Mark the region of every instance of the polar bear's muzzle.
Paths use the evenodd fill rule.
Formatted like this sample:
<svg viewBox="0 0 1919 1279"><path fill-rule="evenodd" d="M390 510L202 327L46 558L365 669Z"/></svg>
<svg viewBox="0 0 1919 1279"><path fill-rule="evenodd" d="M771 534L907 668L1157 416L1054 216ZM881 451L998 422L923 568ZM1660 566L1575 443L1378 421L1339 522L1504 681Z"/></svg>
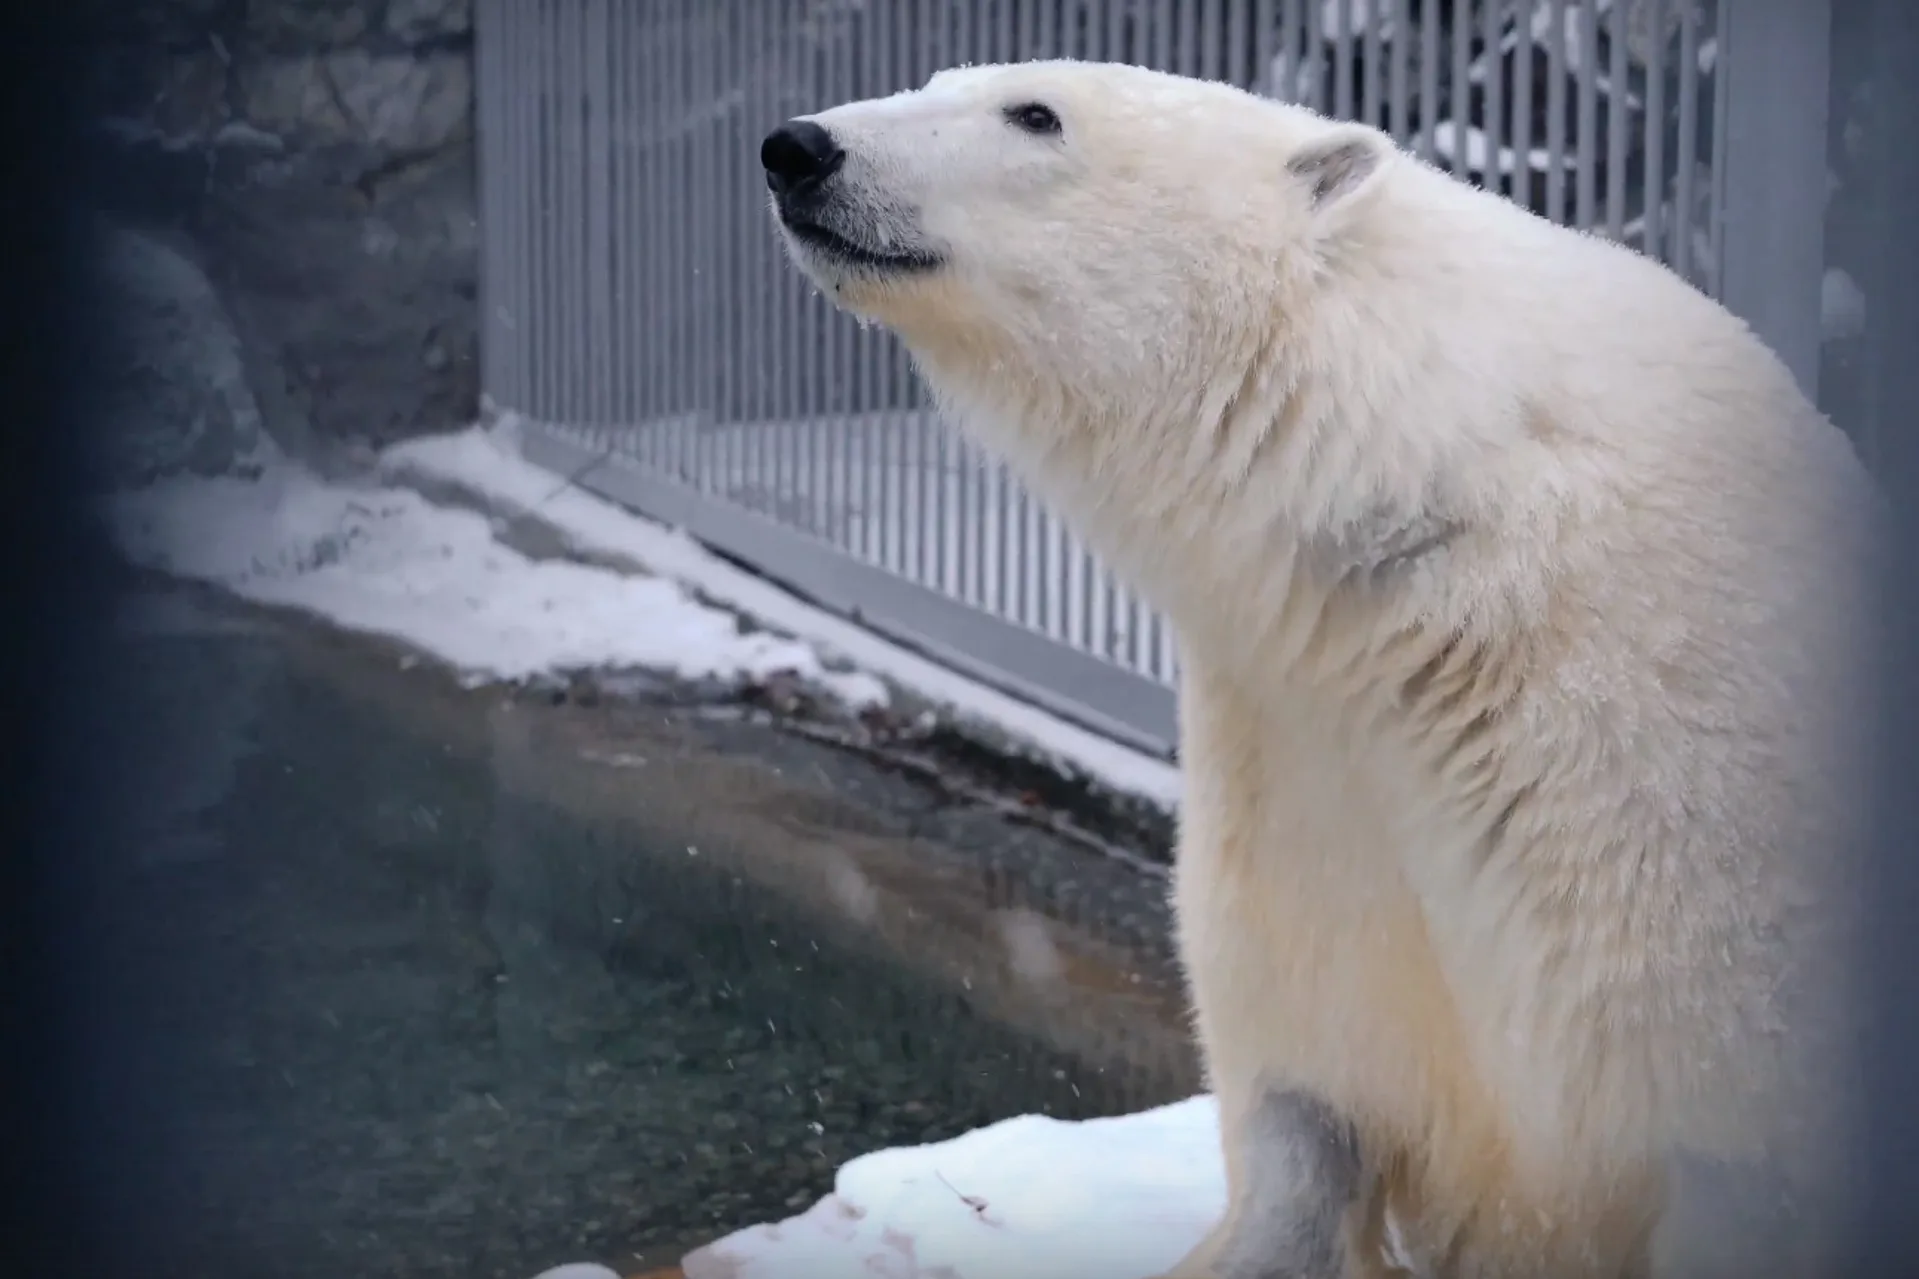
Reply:
<svg viewBox="0 0 1919 1279"><path fill-rule="evenodd" d="M859 164L828 130L813 120L801 118L787 121L767 135L761 144L760 157L777 216L803 264L886 273L930 270L942 265L940 256L901 237L899 212L862 190L859 182L849 179L849 162L856 171Z"/></svg>

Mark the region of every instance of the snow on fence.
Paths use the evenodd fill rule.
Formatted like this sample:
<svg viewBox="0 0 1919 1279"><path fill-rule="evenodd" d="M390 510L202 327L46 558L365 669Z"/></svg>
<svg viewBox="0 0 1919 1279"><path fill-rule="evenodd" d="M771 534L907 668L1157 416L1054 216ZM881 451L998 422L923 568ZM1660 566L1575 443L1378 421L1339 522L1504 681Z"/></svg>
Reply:
<svg viewBox="0 0 1919 1279"><path fill-rule="evenodd" d="M491 404L522 419L533 459L737 557L827 606L1089 726L1157 752L1172 750L1175 655L1169 630L1006 475L941 426L894 339L835 312L785 262L765 212L756 143L776 121L833 103L918 85L940 66L1056 56L1132 62L1235 83L1383 127L1431 161L1554 219L1613 237L1655 256L1747 317L1810 385L1819 364L1820 223L1825 202L1828 0L647 0L478 0L485 392Z"/></svg>

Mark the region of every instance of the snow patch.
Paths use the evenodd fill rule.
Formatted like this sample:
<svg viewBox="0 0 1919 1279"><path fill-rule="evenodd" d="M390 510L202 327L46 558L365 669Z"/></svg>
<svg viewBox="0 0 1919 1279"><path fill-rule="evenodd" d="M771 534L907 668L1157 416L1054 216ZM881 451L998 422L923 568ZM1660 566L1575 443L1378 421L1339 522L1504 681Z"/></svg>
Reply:
<svg viewBox="0 0 1919 1279"><path fill-rule="evenodd" d="M856 710L886 702L886 687L869 675L830 672L811 645L768 633L743 633L735 615L698 603L676 581L632 576L572 562L533 560L499 541L489 520L469 511L443 508L402 487L329 482L291 461L277 460L255 477L175 475L109 496L103 510L117 547L136 566L217 585L254 602L297 609L354 630L391 637L445 661L474 683L605 668L647 668L686 678L758 681L784 672L813 683Z"/></svg>
<svg viewBox="0 0 1919 1279"><path fill-rule="evenodd" d="M843 1279L857 1275L883 1275L893 1279L1142 1279L1171 1269L1223 1214L1226 1196L1215 1099L1202 1096L1127 1116L1070 1122L1032 1115L1010 1119L937 1144L879 1150L841 1166L832 1193L795 1218L739 1231L688 1255L682 1263L687 1279Z"/></svg>

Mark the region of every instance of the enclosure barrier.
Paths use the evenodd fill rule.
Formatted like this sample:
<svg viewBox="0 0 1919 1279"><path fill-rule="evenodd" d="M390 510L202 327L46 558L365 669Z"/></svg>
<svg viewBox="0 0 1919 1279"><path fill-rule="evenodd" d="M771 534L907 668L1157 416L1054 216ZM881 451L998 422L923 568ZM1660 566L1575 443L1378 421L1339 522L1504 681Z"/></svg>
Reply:
<svg viewBox="0 0 1919 1279"><path fill-rule="evenodd" d="M1005 473L941 426L897 341L834 311L786 262L767 213L756 144L776 122L835 103L917 86L942 66L1051 57L1130 62L1233 83L1387 129L1420 156L1556 220L1617 239L1658 258L1747 317L1809 387L1818 367L1830 0L746 0L479 0L476 18L483 259L483 385L491 404L523 421L528 456L589 488L687 532L833 610L1082 724L1158 753L1173 751L1175 654L1170 630Z"/></svg>

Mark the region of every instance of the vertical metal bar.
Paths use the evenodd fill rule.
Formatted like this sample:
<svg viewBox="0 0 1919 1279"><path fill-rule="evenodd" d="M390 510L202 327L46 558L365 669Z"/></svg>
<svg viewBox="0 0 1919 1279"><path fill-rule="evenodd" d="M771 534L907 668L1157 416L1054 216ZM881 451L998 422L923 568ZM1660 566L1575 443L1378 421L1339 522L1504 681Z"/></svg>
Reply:
<svg viewBox="0 0 1919 1279"><path fill-rule="evenodd" d="M991 463L991 502L989 520L991 548L987 558L991 580L988 606L1004 619L1014 615L1011 583L1015 566L1012 561L1012 539L1010 535L1012 518L1011 477L1005 463L994 458Z"/></svg>
<svg viewBox="0 0 1919 1279"><path fill-rule="evenodd" d="M1226 52L1223 7L1224 0L1200 0L1199 10L1195 18L1189 18L1188 27L1198 26L1195 41L1197 48L1197 75L1203 79L1217 81L1225 78Z"/></svg>
<svg viewBox="0 0 1919 1279"><path fill-rule="evenodd" d="M1032 535L1033 501L1024 484L1006 468L1001 468L1001 563L1002 585L1013 616L1022 624L1030 625L1035 602L1032 578L1035 560ZM1015 60L1026 60L1035 57L1037 5L1030 0L1017 4L1019 21L1018 37L1012 55ZM1014 0L998 0L1007 9L1015 8Z"/></svg>
<svg viewBox="0 0 1919 1279"><path fill-rule="evenodd" d="M773 411L768 415L773 427L773 499L783 510L796 510L798 440L803 416L796 344L804 328L800 315L806 284L796 268L784 261L777 277L771 321L774 372L773 385ZM775 4L768 16L770 27L768 43L772 101L768 129L794 114L794 93L800 60L794 55L793 7Z"/></svg>
<svg viewBox="0 0 1919 1279"><path fill-rule="evenodd" d="M526 353L526 399L523 406L530 418L551 418L544 395L551 376L549 349L551 321L544 295L548 264L545 251L545 229L548 212L552 141L545 126L551 97L547 84L546 45L551 18L551 0L543 0L537 12L516 9L516 35L523 43L515 58L522 97L517 115L518 150L528 166L518 203L521 211L519 267L521 274L518 322L521 345Z"/></svg>
<svg viewBox="0 0 1919 1279"><path fill-rule="evenodd" d="M748 468L751 459L749 434L740 423L738 363L742 348L739 328L746 284L741 255L741 147L738 135L741 103L736 94L743 90L732 64L740 47L732 21L734 0L709 0L704 59L709 97L701 103L712 113L707 131L708 163L716 187L715 204L708 228L711 246L708 295L713 311L707 378L711 427L715 432L720 464L720 486L729 501L753 501Z"/></svg>
<svg viewBox="0 0 1919 1279"><path fill-rule="evenodd" d="M732 486L729 438L721 412L724 395L719 373L724 358L723 311L728 299L723 272L725 223L728 215L723 174L725 163L718 134L722 121L716 63L717 31L724 0L706 0L689 28L689 68L695 82L689 112L689 140L694 154L695 172L692 203L703 207L703 216L691 221L698 243L693 276L696 304L695 478L701 491L725 495Z"/></svg>
<svg viewBox="0 0 1919 1279"><path fill-rule="evenodd" d="M500 98L499 115L502 143L501 160L495 171L495 208L503 223L500 231L502 295L492 314L512 352L509 358L512 409L523 410L528 406L529 351L525 320L524 274L531 258L525 247L526 217L524 188L531 184L530 155L523 141L527 94L521 75L526 63L524 45L511 41L526 10L493 0L492 21L495 34L495 66Z"/></svg>
<svg viewBox="0 0 1919 1279"><path fill-rule="evenodd" d="M1343 4L1345 0L1301 0L1305 11L1304 42L1297 68L1297 74L1310 76L1310 98L1308 103L1315 111L1323 114L1332 113L1333 82L1338 77L1327 75L1327 42L1329 34L1324 27L1325 8L1333 4Z"/></svg>
<svg viewBox="0 0 1919 1279"><path fill-rule="evenodd" d="M511 406L515 399L511 385L511 335L504 322L509 290L503 239L512 232L498 175L507 154L508 87L499 58L499 15L492 0L477 0L474 15L476 105L480 112L476 123L477 183L480 195L479 232L483 255L479 294L482 341L481 356L481 389L495 405Z"/></svg>
<svg viewBox="0 0 1919 1279"><path fill-rule="evenodd" d="M571 232L576 274L571 291L574 309L575 355L572 420L583 430L597 435L596 405L595 314L597 307L597 241L598 219L594 201L594 86L591 62L592 34L598 7L594 0L573 0L573 40L569 55L572 95L568 110L575 127L575 163L572 186L575 211Z"/></svg>
<svg viewBox="0 0 1919 1279"><path fill-rule="evenodd" d="M683 56L687 79L687 93L679 126L685 139L689 176L679 204L690 242L688 277L690 316L688 376L687 477L697 491L711 493L717 488L716 436L712 419L713 293L713 250L714 152L710 136L712 99L708 79L708 29L712 19L712 0L706 0L688 15Z"/></svg>
<svg viewBox="0 0 1919 1279"><path fill-rule="evenodd" d="M1394 138L1403 145L1412 140L1410 123L1412 100L1410 66L1414 34L1406 0L1389 0L1390 28L1382 33L1384 38L1389 40L1388 60L1390 71L1390 82L1387 87L1387 119L1382 121ZM1422 131L1415 150L1423 157L1427 154ZM1376 15L1375 21L1385 27L1385 21ZM1421 23L1422 28L1433 24ZM1422 58L1422 75L1425 64Z"/></svg>
<svg viewBox="0 0 1919 1279"><path fill-rule="evenodd" d="M739 327L744 300L742 263L738 254L742 205L740 147L736 134L741 104L733 97L729 63L736 48L731 31L732 0L709 0L695 33L700 90L696 108L699 114L695 145L704 152L703 196L709 207L702 225L704 251L699 282L704 314L701 363L703 463L701 476L729 500L750 500L745 433L738 426L742 388L735 373L741 350Z"/></svg>
<svg viewBox="0 0 1919 1279"><path fill-rule="evenodd" d="M542 72L539 78L541 145L544 172L540 184L543 204L539 229L541 260L539 279L544 386L540 411L545 421L564 421L565 320L557 284L564 276L563 238L555 233L563 214L562 193L566 174L563 93L558 87L565 84L561 52L565 33L562 2L553 0L540 37Z"/></svg>
<svg viewBox="0 0 1919 1279"><path fill-rule="evenodd" d="M552 2L546 0L535 20L522 25L521 32L526 41L522 125L523 154L528 157L530 171L524 203L525 221L525 286L522 296L522 340L529 350L529 415L545 421L554 417L549 388L553 380L553 317L546 293L553 269L548 250L555 144L550 125L553 101L548 45L552 37Z"/></svg>
<svg viewBox="0 0 1919 1279"><path fill-rule="evenodd" d="M1335 46L1334 114L1341 119L1352 119L1355 111L1354 58L1355 51L1351 0L1326 0L1335 10L1334 42Z"/></svg>
<svg viewBox="0 0 1919 1279"><path fill-rule="evenodd" d="M1233 27L1242 50L1250 35L1250 62L1245 83L1249 88L1269 83L1272 77L1273 47L1279 32L1275 30L1279 17L1273 0L1251 0L1251 13L1245 11L1246 0L1235 0ZM1269 92L1278 94L1277 86L1269 86Z"/></svg>
<svg viewBox="0 0 1919 1279"><path fill-rule="evenodd" d="M619 429L617 444L629 444L636 418L632 393L633 302L632 239L627 220L631 213L628 179L631 126L628 93L630 86L627 47L632 25L627 7L609 3L606 50L606 156L608 203L610 331L608 335L611 384L609 395L612 421Z"/></svg>
<svg viewBox="0 0 1919 1279"><path fill-rule="evenodd" d="M733 287L726 296L733 320L733 346L722 359L727 387L727 428L737 436L739 499L766 513L766 428L759 404L764 354L760 345L760 306L777 265L768 259L768 234L753 197L764 188L756 160L759 136L767 130L759 102L767 71L755 54L760 30L746 20L744 0L719 0L726 7L719 61L732 103L722 135L722 162L733 179L726 251L733 264Z"/></svg>
<svg viewBox="0 0 1919 1279"><path fill-rule="evenodd" d="M1534 79L1536 47L1531 36L1535 11L1534 0L1525 0L1516 16L1515 67L1512 100L1512 122L1516 199L1530 208L1536 207L1538 193L1533 161L1533 110L1535 90Z"/></svg>
<svg viewBox="0 0 1919 1279"><path fill-rule="evenodd" d="M1385 98L1389 82L1389 56L1384 46L1385 34L1381 4L1368 3L1363 6L1363 118L1368 125L1391 132Z"/></svg>
<svg viewBox="0 0 1919 1279"><path fill-rule="evenodd" d="M718 174L722 162L714 135L713 30L721 0L707 0L688 22L686 59L691 84L686 119L692 174L683 203L687 207L689 229L694 242L690 280L694 305L691 415L692 479L699 492L720 493L726 488L725 436L717 414L719 400L717 380L721 294L719 240L725 214ZM702 216L692 217L692 208L700 208Z"/></svg>
<svg viewBox="0 0 1919 1279"><path fill-rule="evenodd" d="M1708 174L1706 228L1707 249L1701 262L1706 278L1706 287L1713 296L1722 298L1723 276L1723 221L1726 204L1725 167L1721 162L1727 152L1726 139L1729 115L1727 100L1731 79L1726 73L1723 56L1710 59L1714 64L1713 95L1710 137L1708 143ZM1715 28L1711 47L1720 56L1725 49L1725 6L1715 6Z"/></svg>
<svg viewBox="0 0 1919 1279"><path fill-rule="evenodd" d="M1441 18L1436 5L1423 6L1419 30L1420 48L1419 65L1417 154L1431 162L1434 158L1433 132L1439 113L1440 28ZM1395 0L1395 29L1406 33L1411 20L1407 0ZM1409 126L1403 115L1395 126L1402 134ZM1398 101L1405 101L1403 85ZM1410 33L1403 38L1410 40Z"/></svg>
<svg viewBox="0 0 1919 1279"><path fill-rule="evenodd" d="M746 76L750 86L746 151L761 247L762 280L754 290L757 338L750 375L757 389L750 416L761 436L758 482L763 502L771 515L781 509L781 440L790 434L782 394L783 367L781 345L784 329L783 301L790 276L797 273L786 257L770 213L763 173L757 165L758 141L786 115L780 96L784 64L777 16L748 5L744 25L751 34L753 54L743 59L750 69Z"/></svg>
<svg viewBox="0 0 1919 1279"><path fill-rule="evenodd" d="M1512 170L1507 170L1503 163L1510 134L1506 120L1502 48L1504 32L1505 6L1498 4L1485 4L1482 9L1483 20L1482 89L1485 104L1483 133L1484 139L1487 190L1510 195L1517 173L1518 157L1514 157ZM1460 143L1463 150L1468 148L1468 140L1462 136ZM1462 120L1459 126L1463 135L1466 131L1466 120Z"/></svg>
<svg viewBox="0 0 1919 1279"><path fill-rule="evenodd" d="M589 351L590 308L591 304L587 181L588 177L585 60L589 17L583 0L562 5L567 17L564 51L564 114L567 142L566 211L562 229L567 265L563 286L567 318L566 421L576 432L587 423L587 392L590 384Z"/></svg>
<svg viewBox="0 0 1919 1279"><path fill-rule="evenodd" d="M831 312L810 280L804 283L804 319L797 355L803 378L804 409L800 441L802 454L796 471L795 496L808 513L812 531L831 542L834 517L829 490L830 420L833 409L829 380L832 347ZM824 106L832 99L835 87L830 49L822 32L830 19L822 7L796 7L796 26L807 69L807 90L804 102L796 105L795 115Z"/></svg>
<svg viewBox="0 0 1919 1279"><path fill-rule="evenodd" d="M673 89L672 79L674 15L666 0L661 0L649 25L647 83L649 87L644 129L647 151L647 170L644 196L652 278L650 361L652 413L645 443L649 463L663 475L674 465L672 423L678 407L675 401L675 374L683 319L678 308L679 252L677 230L665 193L675 186L672 176L672 138L669 126Z"/></svg>
<svg viewBox="0 0 1919 1279"><path fill-rule="evenodd" d="M738 427L733 403L736 395L732 372L739 349L736 331L742 284L736 249L739 206L737 149L733 133L739 116L726 61L737 47L730 29L731 0L708 0L701 38L704 85L699 108L708 114L704 137L712 213L705 223L708 246L704 293L710 317L706 329L710 339L704 360L707 429L712 432L717 475L714 484L731 501L750 491L743 474L745 433Z"/></svg>
<svg viewBox="0 0 1919 1279"><path fill-rule="evenodd" d="M928 587L941 585L938 555L942 554L943 542L937 535L938 521L945 509L936 494L942 482L937 472L933 415L920 409L920 398L906 346L894 343L905 389L900 403L910 425L912 450L910 499L902 516L911 529L913 578ZM939 41L935 0L915 0L913 28L903 30L903 77L911 85L923 84L937 64Z"/></svg>
<svg viewBox="0 0 1919 1279"><path fill-rule="evenodd" d="M740 242L748 276L741 299L744 348L736 355L735 379L741 384L740 416L751 439L751 463L748 477L758 509L776 518L774 462L778 429L770 402L768 375L771 357L770 313L776 277L787 268L765 210L763 173L757 164L758 141L775 122L777 105L770 100L778 66L773 51L765 49L765 29L746 0L731 0L731 74L740 86L741 103L734 143L740 168L742 232Z"/></svg>
<svg viewBox="0 0 1919 1279"><path fill-rule="evenodd" d="M687 248L678 203L671 195L685 192L683 152L675 122L684 110L683 72L684 64L683 37L686 0L661 0L655 73L659 89L650 129L659 160L649 199L661 247L660 259L662 320L659 347L663 357L658 367L662 416L655 428L660 470L676 479L682 474L682 416L685 410L683 375L686 361L687 291Z"/></svg>
<svg viewBox="0 0 1919 1279"><path fill-rule="evenodd" d="M859 553L870 562L878 562L883 554L883 523L886 513L879 496L879 453L890 425L882 395L883 353L877 345L879 334L868 324L857 329L855 364L864 392L854 437L859 509ZM868 6L849 15L849 38L857 41L863 81L856 90L859 97L869 97L885 91L883 57L887 40L880 23L893 6Z"/></svg>
<svg viewBox="0 0 1919 1279"><path fill-rule="evenodd" d="M1597 0L1580 0L1579 13L1580 56L1577 125L1576 212L1577 226L1590 229L1598 223L1596 181L1600 160L1597 143L1597 91L1601 70L1598 47ZM1609 86L1608 104L1621 101L1628 90L1622 78Z"/></svg>
<svg viewBox="0 0 1919 1279"><path fill-rule="evenodd" d="M661 17L657 9L636 10L623 6L633 17L634 37L628 71L631 88L631 207L624 220L630 228L646 228L633 236L637 276L635 284L636 327L634 355L639 368L635 438L631 447L636 460L651 470L659 466L659 434L662 411L663 322L662 235L653 204L660 187L657 174L658 150L655 136L659 97L663 90L658 73Z"/></svg>
<svg viewBox="0 0 1919 1279"><path fill-rule="evenodd" d="M1467 177L1470 171L1470 138L1472 133L1469 90L1470 86L1472 21L1470 7L1455 4L1451 12L1450 48L1451 56L1450 117L1453 153L1449 158L1451 171L1458 176Z"/></svg>
<svg viewBox="0 0 1919 1279"><path fill-rule="evenodd" d="M697 195L690 201L687 193L699 191L697 140L688 117L697 109L693 33L697 13L706 0L682 0L674 9L670 113L664 124L671 134L672 180L667 205L668 220L674 228L678 249L674 257L677 292L676 354L672 376L675 389L675 412L673 476L679 483L697 482L698 416L698 389L695 371L701 354L699 341L698 256L700 249L697 221L690 205L700 203Z"/></svg>
<svg viewBox="0 0 1919 1279"><path fill-rule="evenodd" d="M835 476L842 411L837 376L841 335L837 314L823 296L815 293L812 317L818 334L811 351L818 421L810 433L814 443L808 489L817 499L824 518L824 534L835 547L843 545L842 533L844 522ZM814 104L822 107L840 98L841 74L837 42L832 35L833 13L821 6L812 10L819 40L820 91L814 95Z"/></svg>
<svg viewBox="0 0 1919 1279"><path fill-rule="evenodd" d="M865 514L859 510L854 467L859 422L861 349L868 331L845 312L832 308L830 320L836 339L833 397L835 430L833 459L839 547L850 555L860 555L859 537ZM848 8L835 14L830 25L835 71L830 103L857 99L860 73L855 27L859 19L858 10Z"/></svg>
<svg viewBox="0 0 1919 1279"><path fill-rule="evenodd" d="M955 531L963 548L961 568L963 598L977 605L986 600L985 569L987 522L985 515L987 478L980 458L964 437L955 435L953 442L955 451L959 455L962 485L958 494L958 510L955 514ZM991 62L991 29L984 20L974 21L975 0L960 0L956 6L962 42L959 58L961 62Z"/></svg>
<svg viewBox="0 0 1919 1279"><path fill-rule="evenodd" d="M542 85L542 146L548 169L542 184L545 206L540 228L543 264L540 281L543 338L546 346L545 366L547 383L542 412L546 420L565 423L567 405L565 401L569 335L562 287L568 265L563 228L566 211L564 192L568 171L565 86L564 47L564 4L556 3L542 40L545 69Z"/></svg>
<svg viewBox="0 0 1919 1279"><path fill-rule="evenodd" d="M1642 0L1642 12L1649 35L1644 66L1646 83L1643 144L1643 175L1641 196L1642 252L1663 261L1667 255L1665 229L1666 222L1667 184L1664 143L1667 111L1666 94L1668 33L1664 10L1665 0Z"/></svg>
<svg viewBox="0 0 1919 1279"><path fill-rule="evenodd" d="M907 503L903 462L908 440L908 419L903 415L901 365L898 345L887 332L877 334L873 358L878 389L875 416L878 431L876 484L880 514L878 555L882 564L891 572L905 573L905 510ZM881 8L869 17L871 39L875 42L879 81L873 92L888 95L907 87L903 54L911 20L911 3L898 3Z"/></svg>
<svg viewBox="0 0 1919 1279"><path fill-rule="evenodd" d="M1697 216L1694 186L1697 174L1698 111L1701 88L1698 42L1698 5L1681 0L1679 13L1681 23L1677 165L1672 232L1675 238L1673 261L1675 270L1692 279Z"/></svg>
<svg viewBox="0 0 1919 1279"><path fill-rule="evenodd" d="M1622 239L1626 214L1626 185L1629 79L1627 35L1627 7L1616 0L1610 12L1609 74L1607 150L1606 233L1615 240ZM1645 0L1649 9L1657 6Z"/></svg>
<svg viewBox="0 0 1919 1279"><path fill-rule="evenodd" d="M1720 300L1749 323L1789 367L1807 394L1816 398L1820 348L1820 296L1824 262L1825 181L1831 23L1830 0L1720 0L1716 76L1724 78L1723 147L1712 157L1723 194L1717 209Z"/></svg>
<svg viewBox="0 0 1919 1279"><path fill-rule="evenodd" d="M1150 628L1152 639L1152 675L1163 682L1169 681L1172 671L1172 634L1166 618L1156 611L1151 614Z"/></svg>
<svg viewBox="0 0 1919 1279"><path fill-rule="evenodd" d="M1566 0L1548 0L1548 64L1546 138L1547 169L1545 186L1546 217L1563 224L1567 217L1566 183L1568 162L1566 131L1567 115L1566 88L1569 71ZM1575 73L1580 76L1582 93L1591 70L1581 50L1582 60Z"/></svg>
<svg viewBox="0 0 1919 1279"><path fill-rule="evenodd" d="M590 143L588 158L588 213L592 227L590 283L595 306L590 344L593 394L590 409L599 430L609 432L618 421L614 408L613 375L614 292L612 198L609 186L613 145L610 129L610 0L594 0L585 52L589 68L587 100Z"/></svg>
<svg viewBox="0 0 1919 1279"><path fill-rule="evenodd" d="M951 536L951 523L958 506L957 495L952 492L954 462L951 435L945 424L939 420L929 397L922 395L919 400L926 408L920 424L923 437L931 442L933 488L930 537L922 516L922 539L931 542L934 573L938 588L950 595L957 595L960 589L959 542ZM955 46L948 43L949 26L932 6L932 0L921 0L928 23L929 46L923 68L928 74L948 64ZM951 0L939 0L942 7Z"/></svg>
<svg viewBox="0 0 1919 1279"><path fill-rule="evenodd" d="M1203 0L1180 0L1172 6L1176 24L1174 34L1174 66L1178 73L1185 76L1197 78L1200 73L1200 52L1198 46L1198 9Z"/></svg>
<svg viewBox="0 0 1919 1279"><path fill-rule="evenodd" d="M1117 633L1117 593L1113 577L1102 560L1095 555L1092 562L1095 568L1094 597L1091 624L1093 632L1093 649L1101 658L1119 664Z"/></svg>
<svg viewBox="0 0 1919 1279"><path fill-rule="evenodd" d="M493 14L497 33L496 58L502 97L501 111L504 148L501 169L495 173L502 189L495 195L505 220L500 238L507 259L501 263L506 293L493 317L506 329L512 350L512 408L524 412L530 408L531 351L525 279L532 259L527 241L529 189L534 185L533 155L526 143L526 118L531 94L523 81L528 52L518 30L529 9L494 0Z"/></svg>
<svg viewBox="0 0 1919 1279"><path fill-rule="evenodd" d="M1115 577L1118 624L1117 631L1118 641L1122 646L1126 666L1137 673L1146 674L1146 667L1142 656L1146 622L1142 602L1127 584Z"/></svg>

